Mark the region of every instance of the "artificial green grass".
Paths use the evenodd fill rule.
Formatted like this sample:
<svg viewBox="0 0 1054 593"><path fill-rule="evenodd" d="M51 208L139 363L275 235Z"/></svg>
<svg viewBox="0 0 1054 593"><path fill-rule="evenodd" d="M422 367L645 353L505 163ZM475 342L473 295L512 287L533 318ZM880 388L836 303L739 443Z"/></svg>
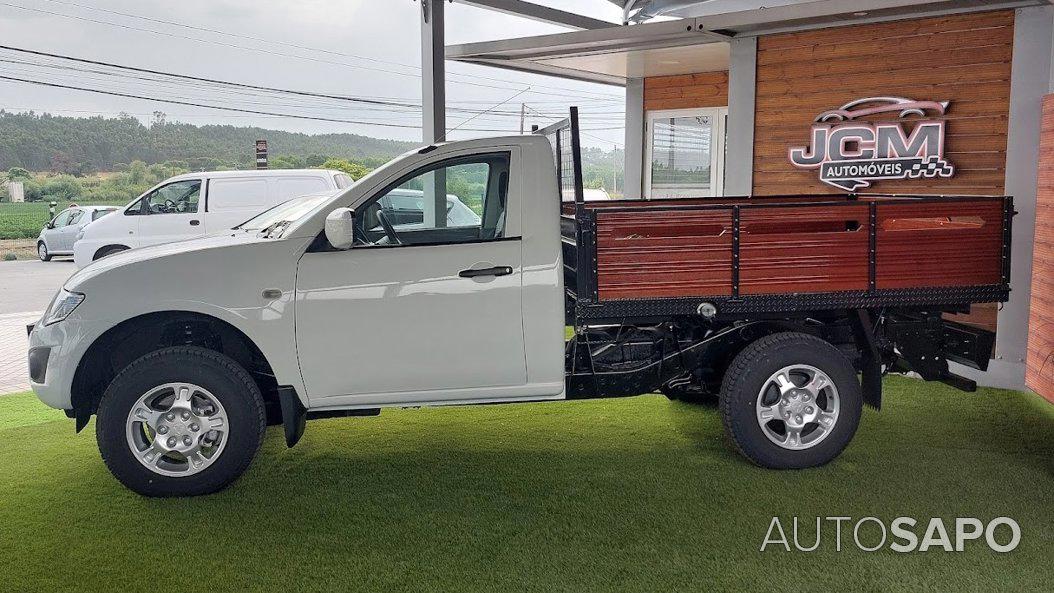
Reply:
<svg viewBox="0 0 1054 593"><path fill-rule="evenodd" d="M72 422L25 412L30 396L0 397L0 419L17 410L27 425L0 424L0 591L501 591L644 591L1049 591L1054 578L1054 407L1031 395L994 390L970 394L906 379L889 379L883 412L866 411L857 438L840 458L822 469L786 473L750 466L726 447L717 411L652 396L615 400L384 411L380 417L311 422L299 446L287 451L279 430L271 429L256 462L235 486L215 496L178 500L150 500L130 493L109 476L98 455L90 428L74 436ZM1015 518L1023 532L1019 548L1001 555L974 541L962 554L933 550L924 553L862 552L851 543L838 554L828 528L817 553L786 552L777 546L758 551L773 515L815 522L815 517L916 517L924 524L931 517Z"/></svg>

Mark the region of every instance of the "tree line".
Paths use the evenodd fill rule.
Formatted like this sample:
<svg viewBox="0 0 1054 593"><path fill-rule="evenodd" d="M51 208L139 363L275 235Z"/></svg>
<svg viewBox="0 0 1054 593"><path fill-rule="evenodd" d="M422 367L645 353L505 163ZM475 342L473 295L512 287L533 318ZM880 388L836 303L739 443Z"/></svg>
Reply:
<svg viewBox="0 0 1054 593"><path fill-rule="evenodd" d="M93 173L114 171L137 160L150 164L181 161L188 169L249 168L255 164L254 142L266 138L272 155L286 155L289 159L328 158L333 157L356 161L372 160L382 162L413 147L415 143L373 138L354 134L308 134L259 128L224 125L198 125L168 122L164 114L158 111L149 127L132 116L79 118L29 112L13 113L0 110L0 171L18 167L33 171L43 171L81 176Z"/></svg>
<svg viewBox="0 0 1054 593"><path fill-rule="evenodd" d="M164 113L156 111L149 127L132 116L79 118L29 112L15 113L0 110L0 173L0 201L7 201L5 181L23 181L27 201L45 200L118 203L128 201L167 177L189 171L255 168L255 140L268 140L270 168L326 168L343 170L356 180L391 158L413 148L417 143L373 138L354 134L328 134L314 135L252 127L221 125L196 126L191 124L168 122ZM611 190L615 183L622 190L622 169L613 163L612 153L591 147L582 149L585 186Z"/></svg>

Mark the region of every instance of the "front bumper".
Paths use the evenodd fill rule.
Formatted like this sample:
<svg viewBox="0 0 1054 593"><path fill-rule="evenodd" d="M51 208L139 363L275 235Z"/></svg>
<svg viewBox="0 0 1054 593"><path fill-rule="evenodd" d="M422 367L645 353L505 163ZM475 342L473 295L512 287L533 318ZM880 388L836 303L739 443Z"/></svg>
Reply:
<svg viewBox="0 0 1054 593"><path fill-rule="evenodd" d="M31 388L42 402L51 407L61 409L72 409L71 395L73 378L78 364L86 349L86 345L91 343L84 324L72 316L64 321L47 326L37 323L27 327L29 331L29 351L27 357L29 365Z"/></svg>

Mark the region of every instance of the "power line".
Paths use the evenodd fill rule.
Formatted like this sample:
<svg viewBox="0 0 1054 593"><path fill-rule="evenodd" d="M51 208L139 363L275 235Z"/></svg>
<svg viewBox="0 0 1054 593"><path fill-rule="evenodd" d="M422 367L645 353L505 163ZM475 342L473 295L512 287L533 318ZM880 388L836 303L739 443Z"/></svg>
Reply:
<svg viewBox="0 0 1054 593"><path fill-rule="evenodd" d="M408 104L346 96L271 87L226 81L190 75L173 73L150 69L123 65L107 62L4 45L0 45L0 49L44 57L56 58L69 61L168 77L249 89L312 97L380 105L410 107L419 107L419 105Z"/></svg>
<svg viewBox="0 0 1054 593"><path fill-rule="evenodd" d="M211 39L205 39L180 35L166 31L133 26L94 18L62 13L34 7L30 7L1 1L0 5L20 10L29 11L65 18L159 35L185 40L193 41L290 58L357 68L388 74L416 78L420 74L396 71L312 57L274 51L258 47L252 47ZM356 59L363 59L420 70L419 66L393 62L305 46L298 46L274 40L236 34L169 21L90 7L94 11L114 13L124 16L205 31L217 34L243 38L266 42L273 45L285 45L316 52L333 54ZM531 94L537 94L569 97L574 95L568 93L577 93L577 98L585 100L618 99L615 95L596 93L556 87L546 87L560 92L547 92L531 90ZM508 86L497 86L451 79L452 83L504 90L508 90ZM455 73L448 73L453 76L471 76L475 79L490 80L507 84L520 84L508 80ZM84 5L53 0L46 1L86 8Z"/></svg>
<svg viewBox="0 0 1054 593"><path fill-rule="evenodd" d="M371 122L304 115L281 113L205 104L172 99L154 97L68 85L24 79L0 75L0 80L57 88L114 96L210 109L276 117L281 117L338 123L378 126L411 129L420 129L420 125L411 125ZM508 132L512 130L471 128L463 131L494 132Z"/></svg>
<svg viewBox="0 0 1054 593"><path fill-rule="evenodd" d="M622 143L605 139L591 134L586 133L586 131L580 128L579 131L582 135L592 138L599 141L612 144L616 147L625 147ZM527 105L526 106L527 110L531 111L544 118L554 122L561 119L543 114ZM594 128L588 130L590 131L612 131L624 128L620 127L616 127L614 128Z"/></svg>
<svg viewBox="0 0 1054 593"><path fill-rule="evenodd" d="M375 106L420 110L420 104L390 101L360 97L257 85L169 72L114 63L43 51L4 45L0 45L0 50L59 60L161 77L163 79L129 76L129 78L146 82L168 83L170 79L174 79L232 88L330 100ZM90 68L80 69L67 65L51 63L39 63L0 58L0 62L64 70L79 73L89 72L111 77L119 74ZM451 112L479 113L479 110L455 107L447 107ZM494 111L495 114L509 117L518 116L517 112ZM614 115L621 112L607 112ZM529 87L522 92L530 92Z"/></svg>

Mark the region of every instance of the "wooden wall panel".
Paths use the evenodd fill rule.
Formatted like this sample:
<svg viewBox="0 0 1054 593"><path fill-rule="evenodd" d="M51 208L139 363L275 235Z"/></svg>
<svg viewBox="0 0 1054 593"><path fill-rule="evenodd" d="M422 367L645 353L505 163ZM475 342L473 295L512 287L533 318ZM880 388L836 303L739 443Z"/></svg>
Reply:
<svg viewBox="0 0 1054 593"><path fill-rule="evenodd" d="M1039 165L1039 183L1036 213L1036 225L1031 293L1026 380L1027 385L1050 401L1054 403L1054 95L1048 95L1044 100Z"/></svg>
<svg viewBox="0 0 1054 593"><path fill-rule="evenodd" d="M807 145L814 116L825 110L836 108L852 100L872 96L902 96L919 100L952 101L947 113L946 156L958 169L952 179L929 179L876 182L867 191L915 193L1003 194L1005 182L1005 163L1014 11L997 11L816 30L760 37L758 43L754 179L755 195L798 193L840 193L837 189L820 182L817 171L796 169L787 158L788 147ZM880 117L868 121L896 118Z"/></svg>
<svg viewBox="0 0 1054 593"><path fill-rule="evenodd" d="M728 72L706 72L695 74L647 78L644 82L644 111L674 109L725 107L728 103Z"/></svg>

